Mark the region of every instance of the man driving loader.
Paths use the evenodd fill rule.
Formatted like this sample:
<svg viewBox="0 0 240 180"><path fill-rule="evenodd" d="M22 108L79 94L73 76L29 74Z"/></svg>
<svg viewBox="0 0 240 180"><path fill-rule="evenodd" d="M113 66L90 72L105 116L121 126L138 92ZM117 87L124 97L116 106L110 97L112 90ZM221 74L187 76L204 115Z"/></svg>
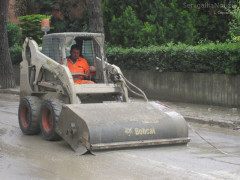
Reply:
<svg viewBox="0 0 240 180"><path fill-rule="evenodd" d="M188 128L187 124L182 116L173 110L157 102L147 102L147 98L143 91L133 85L122 75L122 71L118 66L108 63L105 57L104 38L104 34L96 33L71 32L59 33L47 34L43 36L42 51L40 51L37 43L32 38L28 37L25 39L22 50L22 59L20 71L20 100L18 112L18 120L21 131L26 135L39 134L39 130L45 140L58 140L60 135L79 155L88 151L117 149L134 147L155 146L170 144L185 144L189 142L188 132ZM129 102L128 89L130 90L127 84L131 85L140 91L145 98L146 102ZM88 65L93 65L98 69L93 81L97 84L74 84L73 78L80 78L75 80L76 83L92 83L90 75L92 70ZM72 47L71 51L68 49L71 44L78 44ZM85 58L80 57L82 52ZM67 65L70 70L68 72Z"/></svg>
<svg viewBox="0 0 240 180"><path fill-rule="evenodd" d="M69 69L72 74L73 72L74 83L77 84L94 84L94 82L90 80L84 80L84 77L89 77L90 73L95 73L96 70L94 66L89 66L87 62L84 58L80 56L81 52L81 48L79 45L75 44L71 46L70 55L71 56L67 57L67 64Z"/></svg>

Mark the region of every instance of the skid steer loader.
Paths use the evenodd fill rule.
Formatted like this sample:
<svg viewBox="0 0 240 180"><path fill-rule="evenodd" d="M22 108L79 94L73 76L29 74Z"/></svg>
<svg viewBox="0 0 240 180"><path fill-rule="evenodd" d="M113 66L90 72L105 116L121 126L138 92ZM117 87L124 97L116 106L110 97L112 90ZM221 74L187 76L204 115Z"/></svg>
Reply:
<svg viewBox="0 0 240 180"><path fill-rule="evenodd" d="M22 56L23 60L20 65L20 101L18 114L20 127L23 133L27 135L42 133L43 137L47 140L56 140L62 138L76 151L80 154L96 150L148 146L155 146L165 144L185 144L189 142L187 125L183 117L171 109L159 103L153 102L148 102L144 93L140 90L146 101L147 102L130 102L128 95L128 90L132 84L124 77L119 67L109 64L106 60L104 46L104 35L99 33L72 33L60 33L48 34L43 36L42 48L31 38L26 38L23 45ZM70 48L74 43L82 47L82 54L88 62L90 66L94 66L97 72L88 78L96 84L74 84L73 77L75 75L70 72L66 64L66 59L69 55Z"/></svg>

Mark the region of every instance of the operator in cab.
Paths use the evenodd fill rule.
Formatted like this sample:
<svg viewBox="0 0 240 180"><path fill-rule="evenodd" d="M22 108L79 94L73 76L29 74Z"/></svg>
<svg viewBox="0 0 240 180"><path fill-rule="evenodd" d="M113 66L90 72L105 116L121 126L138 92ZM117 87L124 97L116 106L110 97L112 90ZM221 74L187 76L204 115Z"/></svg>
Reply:
<svg viewBox="0 0 240 180"><path fill-rule="evenodd" d="M80 73L85 75L73 75L74 83L77 84L94 84L94 82L90 80L83 79L89 77L90 73L94 73L96 72L96 68L93 66L89 66L87 62L84 58L80 56L81 52L81 48L79 45L75 44L71 46L70 55L71 56L67 57L67 65L71 73Z"/></svg>

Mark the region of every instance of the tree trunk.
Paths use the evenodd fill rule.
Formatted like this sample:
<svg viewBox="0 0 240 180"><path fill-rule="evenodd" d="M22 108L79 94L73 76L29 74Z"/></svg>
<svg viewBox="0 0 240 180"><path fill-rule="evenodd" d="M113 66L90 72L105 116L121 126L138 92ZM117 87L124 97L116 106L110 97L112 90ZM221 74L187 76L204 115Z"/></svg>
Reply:
<svg viewBox="0 0 240 180"><path fill-rule="evenodd" d="M89 28L90 32L99 33L104 33L103 18L101 7L102 0L89 0L88 5L88 12L89 24Z"/></svg>
<svg viewBox="0 0 240 180"><path fill-rule="evenodd" d="M8 14L9 0L0 0L0 89L10 88L14 88L15 86L15 80L13 71L12 64L9 51L8 37L7 34L7 18Z"/></svg>

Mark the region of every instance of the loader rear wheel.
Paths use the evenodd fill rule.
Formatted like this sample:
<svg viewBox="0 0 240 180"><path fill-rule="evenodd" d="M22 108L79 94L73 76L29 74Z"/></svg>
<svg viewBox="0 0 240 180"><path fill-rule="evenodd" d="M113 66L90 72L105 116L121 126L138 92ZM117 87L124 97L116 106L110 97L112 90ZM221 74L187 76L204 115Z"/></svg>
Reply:
<svg viewBox="0 0 240 180"><path fill-rule="evenodd" d="M61 139L59 135L55 132L56 125L58 121L59 116L61 112L62 107L62 103L60 101L56 100L45 100L41 108L41 115L40 126L42 134L44 138L44 139L52 141Z"/></svg>
<svg viewBox="0 0 240 180"><path fill-rule="evenodd" d="M18 116L19 124L20 128L23 133L23 134L30 135L38 134L40 131L39 123L40 117L40 112L41 100L37 97L31 96L27 96L23 98L20 101L18 112Z"/></svg>

